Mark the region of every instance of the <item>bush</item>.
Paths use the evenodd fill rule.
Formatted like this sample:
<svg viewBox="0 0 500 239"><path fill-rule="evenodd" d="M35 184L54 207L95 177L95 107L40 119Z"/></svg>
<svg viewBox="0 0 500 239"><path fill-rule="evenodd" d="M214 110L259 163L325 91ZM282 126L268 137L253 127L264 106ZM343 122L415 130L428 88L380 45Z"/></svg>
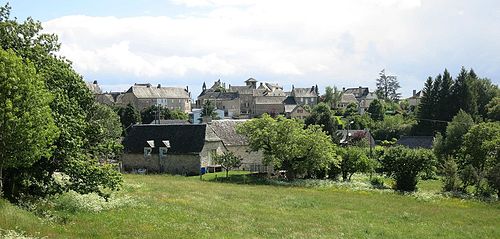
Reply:
<svg viewBox="0 0 500 239"><path fill-rule="evenodd" d="M370 181L371 185L375 188L380 188L378 189L384 188L384 182L383 178L379 177L373 177Z"/></svg>
<svg viewBox="0 0 500 239"><path fill-rule="evenodd" d="M460 188L460 180L458 172L458 167L456 163L453 159L449 159L444 163L442 173L443 171L443 191L454 192L458 191Z"/></svg>
<svg viewBox="0 0 500 239"><path fill-rule="evenodd" d="M418 180L418 175L426 169L435 160L435 156L429 150L417 149L411 149L401 146L388 148L381 158L382 171L395 180L395 189L399 191L415 191Z"/></svg>
<svg viewBox="0 0 500 239"><path fill-rule="evenodd" d="M343 181L350 181L353 174L357 172L367 173L372 171L374 167L374 163L372 163L372 160L368 158L365 152L362 148L354 147L348 147L348 148L340 150L339 154L341 155L340 169L342 176Z"/></svg>

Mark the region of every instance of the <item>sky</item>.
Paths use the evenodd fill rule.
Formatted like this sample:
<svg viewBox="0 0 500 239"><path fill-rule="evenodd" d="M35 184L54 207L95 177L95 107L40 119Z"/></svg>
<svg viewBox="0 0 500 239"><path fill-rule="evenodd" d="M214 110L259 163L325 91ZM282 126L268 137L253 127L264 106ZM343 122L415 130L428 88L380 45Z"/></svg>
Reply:
<svg viewBox="0 0 500 239"><path fill-rule="evenodd" d="M22 20L29 16L42 22L44 32L57 34L62 45L59 54L71 60L75 69L88 81L97 81L105 91L123 91L135 83L151 83L155 85L189 87L194 99L200 92L204 81L209 87L218 79L231 85L244 85L245 80L252 77L259 81L279 83L289 90L293 87L310 87L317 84L322 92L325 86L349 87L368 86L373 91L380 71L384 68L387 73L397 76L401 86L400 92L407 98L415 90L421 90L427 77L442 73L446 67L455 77L462 67L471 68L480 76L488 78L498 85L500 81L500 1L496 0L299 0L75 0L11 0L12 16Z"/></svg>

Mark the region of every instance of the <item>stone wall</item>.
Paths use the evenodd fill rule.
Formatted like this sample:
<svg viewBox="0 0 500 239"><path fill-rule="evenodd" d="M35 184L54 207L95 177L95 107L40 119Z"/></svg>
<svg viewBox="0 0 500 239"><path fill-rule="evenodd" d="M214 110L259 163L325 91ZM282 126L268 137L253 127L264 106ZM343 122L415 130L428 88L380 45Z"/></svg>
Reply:
<svg viewBox="0 0 500 239"><path fill-rule="evenodd" d="M157 154L153 154L147 158L144 157L144 154L124 154L122 157L123 170L127 171L131 171L143 168L147 169L148 172L157 173L165 173L185 175L198 175L200 170L200 155L196 154L168 155L160 160L160 156Z"/></svg>

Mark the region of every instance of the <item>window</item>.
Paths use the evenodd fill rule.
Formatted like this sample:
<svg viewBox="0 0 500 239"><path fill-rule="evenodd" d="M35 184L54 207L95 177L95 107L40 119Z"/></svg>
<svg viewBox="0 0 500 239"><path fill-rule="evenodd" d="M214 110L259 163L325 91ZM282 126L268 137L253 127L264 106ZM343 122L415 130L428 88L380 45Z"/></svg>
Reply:
<svg viewBox="0 0 500 239"><path fill-rule="evenodd" d="M298 108L297 113L303 113L303 109L299 109Z"/></svg>
<svg viewBox="0 0 500 239"><path fill-rule="evenodd" d="M160 157L163 157L167 155L168 149L167 147L160 147Z"/></svg>

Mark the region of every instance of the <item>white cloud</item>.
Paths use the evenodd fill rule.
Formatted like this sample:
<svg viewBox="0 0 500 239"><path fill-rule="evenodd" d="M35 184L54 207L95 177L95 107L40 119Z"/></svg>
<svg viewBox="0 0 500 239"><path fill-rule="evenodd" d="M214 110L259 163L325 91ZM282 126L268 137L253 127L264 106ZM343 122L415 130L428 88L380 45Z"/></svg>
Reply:
<svg viewBox="0 0 500 239"><path fill-rule="evenodd" d="M398 74L403 87L419 88L422 82L405 82L405 79L425 78L419 69L410 70L415 66L433 64L441 70L449 65L449 58L439 58L442 51L452 51L451 47L469 47L471 37L459 39L460 31L469 31L470 36L484 34L480 29L460 24L472 21L486 23L491 20L473 15L475 10L468 8L469 18L455 14L467 5L466 0L451 10L446 4L435 4L431 1L409 0L374 0L349 1L313 0L309 1L279 0L173 0L175 4L188 7L191 13L180 16L136 17L117 18L111 17L71 16L58 18L44 23L45 31L59 34L62 44L61 54L67 56L81 73L95 75L134 76L145 81L150 78L158 79L204 77L200 81L208 81L221 77L245 79L249 74L265 76L266 80L285 78L293 82L312 81L324 86L336 84L340 86L372 85L380 69L386 68ZM484 37L498 40L500 33L492 27ZM473 39L487 44L476 49L488 48L500 49L492 42ZM432 68L425 74L438 74ZM446 12L454 12L449 17Z"/></svg>

